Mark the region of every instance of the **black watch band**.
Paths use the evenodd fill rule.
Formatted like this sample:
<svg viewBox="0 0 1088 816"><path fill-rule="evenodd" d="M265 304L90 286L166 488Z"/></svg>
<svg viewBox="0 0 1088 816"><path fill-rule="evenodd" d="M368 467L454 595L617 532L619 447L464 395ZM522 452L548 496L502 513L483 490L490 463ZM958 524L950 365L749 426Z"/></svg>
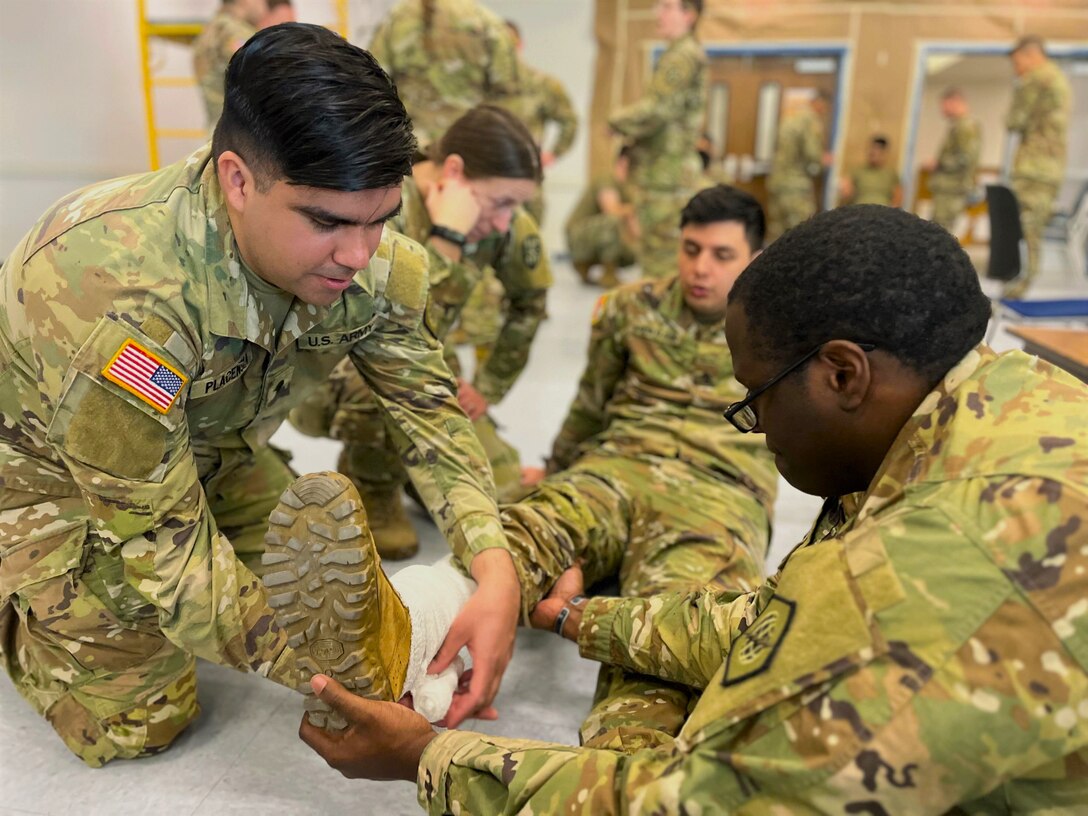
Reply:
<svg viewBox="0 0 1088 816"><path fill-rule="evenodd" d="M437 225L433 225L430 230L429 235L438 237L462 248L467 244L467 238L464 234L443 226Z"/></svg>

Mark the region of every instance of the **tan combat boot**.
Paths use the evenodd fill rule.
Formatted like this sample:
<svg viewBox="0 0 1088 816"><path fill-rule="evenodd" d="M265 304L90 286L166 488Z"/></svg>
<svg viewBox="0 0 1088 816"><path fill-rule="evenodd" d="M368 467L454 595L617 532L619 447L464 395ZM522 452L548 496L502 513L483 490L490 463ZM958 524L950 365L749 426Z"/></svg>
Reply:
<svg viewBox="0 0 1088 816"><path fill-rule="evenodd" d="M604 264L601 277L598 282L599 286L610 289L620 285L621 282L617 274L617 267L615 263Z"/></svg>
<svg viewBox="0 0 1088 816"><path fill-rule="evenodd" d="M371 531L379 553L382 558L390 560L399 560L412 557L418 552L419 544L418 536L405 510L400 496L401 488L400 484L393 484L382 489L370 484L359 490Z"/></svg>
<svg viewBox="0 0 1088 816"><path fill-rule="evenodd" d="M575 262L573 265L576 273L582 281L582 282L587 284L591 282L589 274L592 266L590 263L584 262Z"/></svg>
<svg viewBox="0 0 1088 816"><path fill-rule="evenodd" d="M302 476L282 494L275 510L271 514L262 563L270 568L263 580L278 624L286 631L302 681L299 691L307 696L305 707L311 724L336 731L346 727L346 722L313 694L309 681L316 672L333 677L354 693L373 699L396 701L403 692L410 652L412 631L409 612L384 574L357 491L347 477L332 471Z"/></svg>

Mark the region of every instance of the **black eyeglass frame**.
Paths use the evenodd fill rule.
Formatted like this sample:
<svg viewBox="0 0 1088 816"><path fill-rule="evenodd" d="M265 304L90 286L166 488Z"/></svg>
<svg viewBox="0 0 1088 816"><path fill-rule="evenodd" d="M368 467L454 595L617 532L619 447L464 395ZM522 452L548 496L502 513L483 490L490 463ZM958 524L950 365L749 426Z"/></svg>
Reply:
<svg viewBox="0 0 1088 816"><path fill-rule="evenodd" d="M750 433L758 423L758 419L750 405L755 399L806 363L820 352L827 341L814 348L798 360L780 372L754 391L748 393L744 399L730 404L723 413L723 417L735 428L742 433ZM748 408L753 418L752 424L748 427L744 427L737 419L737 414ZM867 353L876 349L876 345L869 343L856 343L857 346Z"/></svg>

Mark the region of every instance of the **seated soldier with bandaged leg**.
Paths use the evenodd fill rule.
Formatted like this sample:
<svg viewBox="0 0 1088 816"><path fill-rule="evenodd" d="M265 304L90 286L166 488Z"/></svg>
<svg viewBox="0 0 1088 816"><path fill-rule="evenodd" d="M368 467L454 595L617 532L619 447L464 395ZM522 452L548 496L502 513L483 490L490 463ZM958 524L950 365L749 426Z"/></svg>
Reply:
<svg viewBox="0 0 1088 816"><path fill-rule="evenodd" d="M727 331L737 377L749 392L724 413L740 432L762 431L784 477L804 492L829 497L809 533L764 585L740 596L713 588L648 597L576 599L578 575L570 572L533 611L540 627L559 622L584 655L701 690L675 741L636 751L581 747L455 731L437 734L422 718L402 707L353 696L325 675L312 679L318 696L344 716L350 728L332 735L303 723L301 737L347 777L417 780L420 804L431 813L736 813L829 812L907 814L1073 812L1086 802L1088 755L1088 467L1087 387L1058 368L1018 351L997 355L983 341L991 309L968 257L945 230L898 210L865 204L824 213L786 233L740 276L728 300Z"/></svg>

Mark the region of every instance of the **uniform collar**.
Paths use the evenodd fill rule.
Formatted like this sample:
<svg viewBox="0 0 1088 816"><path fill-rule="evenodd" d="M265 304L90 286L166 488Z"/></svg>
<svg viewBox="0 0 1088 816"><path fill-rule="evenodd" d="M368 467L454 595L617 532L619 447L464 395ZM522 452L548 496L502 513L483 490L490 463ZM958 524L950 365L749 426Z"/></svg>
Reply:
<svg viewBox="0 0 1088 816"><path fill-rule="evenodd" d="M924 398L904 425L889 449L869 487L863 494L855 494L852 498L856 503L856 521L864 520L900 498L906 485L916 480L925 468L926 463L941 454L951 421L960 402L970 402L977 387L974 377L982 368L997 359L997 355L985 343L980 343L948 371L937 387Z"/></svg>
<svg viewBox="0 0 1088 816"><path fill-rule="evenodd" d="M255 272L244 264L237 245L209 146L205 146L195 156L206 162L200 176L206 220L204 274L208 288L207 297L210 331L218 336L247 340L260 346L270 353L286 347L322 321L328 311L324 308L304 303L296 299L289 310L282 326L278 325L260 293L248 280L248 276L256 276Z"/></svg>

